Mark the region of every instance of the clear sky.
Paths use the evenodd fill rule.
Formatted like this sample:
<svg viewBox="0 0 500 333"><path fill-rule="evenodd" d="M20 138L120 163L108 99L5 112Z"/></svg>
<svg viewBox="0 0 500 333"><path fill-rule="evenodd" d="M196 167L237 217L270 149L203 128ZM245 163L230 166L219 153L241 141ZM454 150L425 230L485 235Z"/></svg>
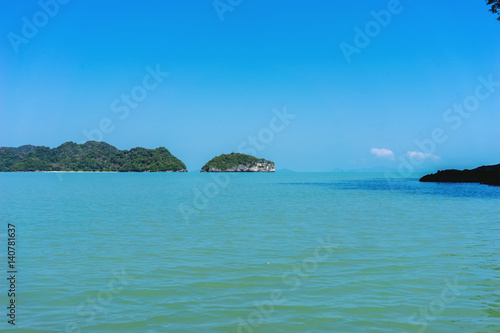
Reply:
<svg viewBox="0 0 500 333"><path fill-rule="evenodd" d="M406 162L418 169L467 168L500 162L500 24L482 0L466 1L395 0L387 1L295 1L235 0L131 1L59 0L24 1L4 0L0 5L0 146L39 145L55 147L67 141L82 142L92 139L101 139L121 149L165 147L186 163L190 171L196 171L213 156L234 151L250 153L275 161L278 169L285 168L297 171L324 171L387 167L396 168Z"/></svg>

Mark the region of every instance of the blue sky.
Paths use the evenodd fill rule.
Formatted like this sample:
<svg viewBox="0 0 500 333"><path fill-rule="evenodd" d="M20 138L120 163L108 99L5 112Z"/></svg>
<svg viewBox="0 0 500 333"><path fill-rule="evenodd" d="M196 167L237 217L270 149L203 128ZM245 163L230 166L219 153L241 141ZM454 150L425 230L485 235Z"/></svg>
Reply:
<svg viewBox="0 0 500 333"><path fill-rule="evenodd" d="M89 0L59 0L21 1L7 0L0 7L0 146L39 145L55 147L66 141L83 142L90 138L101 139L121 149L164 146L186 163L190 171L196 171L213 156L234 151L252 153L276 161L277 167L301 171L349 170L380 167L397 168L409 163L415 170L471 167L500 163L500 45L500 23L481 0L463 2L451 1L295 1L285 2L221 0L214 1L151 1L111 3Z"/></svg>

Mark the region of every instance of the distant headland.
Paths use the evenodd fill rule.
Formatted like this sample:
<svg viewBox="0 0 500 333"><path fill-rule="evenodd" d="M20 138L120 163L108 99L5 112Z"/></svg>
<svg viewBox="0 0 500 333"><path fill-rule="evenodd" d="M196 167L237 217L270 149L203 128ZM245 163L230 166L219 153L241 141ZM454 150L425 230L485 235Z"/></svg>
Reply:
<svg viewBox="0 0 500 333"><path fill-rule="evenodd" d="M239 153L232 153L230 154L223 154L213 158L203 166L200 172L275 172L275 163L264 159L259 159L253 156Z"/></svg>
<svg viewBox="0 0 500 333"><path fill-rule="evenodd" d="M113 146L104 142L89 141L83 144L79 144L72 142L67 142L53 149L42 146L25 145L16 148L0 147L0 172L16 172L20 171L33 172L37 171L88 172L180 172L187 172L186 164L174 156L163 146L155 149L135 148L128 150L120 150Z"/></svg>
<svg viewBox="0 0 500 333"><path fill-rule="evenodd" d="M461 171L453 169L449 170L439 171L437 173L426 175L419 180L422 182L436 182L459 183L478 183L482 184L500 186L500 164L496 164L498 165L483 166L470 170L466 169Z"/></svg>

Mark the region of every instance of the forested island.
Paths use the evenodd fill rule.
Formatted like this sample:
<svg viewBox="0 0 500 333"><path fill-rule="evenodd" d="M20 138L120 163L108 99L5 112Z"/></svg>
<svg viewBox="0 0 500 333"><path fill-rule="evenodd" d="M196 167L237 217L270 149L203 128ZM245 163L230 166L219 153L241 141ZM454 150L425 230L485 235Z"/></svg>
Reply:
<svg viewBox="0 0 500 333"><path fill-rule="evenodd" d="M500 186L500 164L496 164L498 165L483 166L470 170L467 169L463 170L457 170L453 169L440 171L434 174L430 174L425 176L420 179L421 182L436 182L459 183L478 183L482 184Z"/></svg>
<svg viewBox="0 0 500 333"><path fill-rule="evenodd" d="M200 172L275 172L275 163L262 158L260 159L253 156L239 153L232 153L230 154L223 154L213 158L203 166Z"/></svg>
<svg viewBox="0 0 500 333"><path fill-rule="evenodd" d="M16 148L8 147L0 147L0 172L33 171L96 171L139 172L186 172L187 168L183 162L174 156L164 146L155 149L135 148L128 150L120 150L113 146L104 142L89 141L83 144L79 144L72 142L67 142L53 149L43 146L24 145Z"/></svg>

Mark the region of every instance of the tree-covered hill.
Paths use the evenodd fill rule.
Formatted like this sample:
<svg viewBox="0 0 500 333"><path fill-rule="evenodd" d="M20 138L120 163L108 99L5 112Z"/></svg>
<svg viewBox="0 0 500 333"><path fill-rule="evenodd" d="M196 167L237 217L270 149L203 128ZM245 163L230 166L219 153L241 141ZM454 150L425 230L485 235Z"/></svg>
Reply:
<svg viewBox="0 0 500 333"><path fill-rule="evenodd" d="M0 171L6 172L13 171L106 171L139 172L149 171L153 172L176 171L187 171L184 163L173 155L164 147L154 149L136 148L129 150L120 150L104 142L89 141L83 144L77 144L73 142L67 142L53 149L47 147L27 145L14 148L0 147Z"/></svg>
<svg viewBox="0 0 500 333"><path fill-rule="evenodd" d="M233 153L229 154L223 154L215 157L208 162L202 167L201 172L275 172L274 163L261 158L261 160L253 156L239 153Z"/></svg>

